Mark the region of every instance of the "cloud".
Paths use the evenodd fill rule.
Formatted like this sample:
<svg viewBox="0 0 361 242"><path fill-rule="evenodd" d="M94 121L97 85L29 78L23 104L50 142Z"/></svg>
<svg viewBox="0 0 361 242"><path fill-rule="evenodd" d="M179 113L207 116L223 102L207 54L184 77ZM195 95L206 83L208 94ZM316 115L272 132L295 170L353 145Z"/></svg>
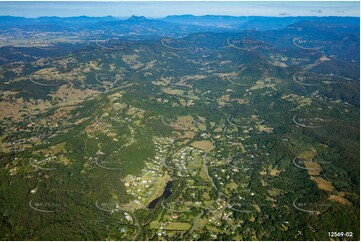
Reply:
<svg viewBox="0 0 361 242"><path fill-rule="evenodd" d="M323 11L319 9L317 10L311 10L311 12L317 13L321 14L322 12Z"/></svg>
<svg viewBox="0 0 361 242"><path fill-rule="evenodd" d="M285 12L281 12L277 15L282 16L286 16L291 14L286 12Z"/></svg>

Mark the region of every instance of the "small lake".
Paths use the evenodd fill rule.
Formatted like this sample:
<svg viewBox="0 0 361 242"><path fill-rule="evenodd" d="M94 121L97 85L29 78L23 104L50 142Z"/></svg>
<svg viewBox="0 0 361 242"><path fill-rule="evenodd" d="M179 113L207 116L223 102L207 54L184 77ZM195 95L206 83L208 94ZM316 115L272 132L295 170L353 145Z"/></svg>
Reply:
<svg viewBox="0 0 361 242"><path fill-rule="evenodd" d="M173 180L172 180L168 182L167 182L166 186L162 195L159 197L153 200L148 206L148 208L153 209L158 202L164 199L169 197L172 193L171 190L171 188L173 184Z"/></svg>

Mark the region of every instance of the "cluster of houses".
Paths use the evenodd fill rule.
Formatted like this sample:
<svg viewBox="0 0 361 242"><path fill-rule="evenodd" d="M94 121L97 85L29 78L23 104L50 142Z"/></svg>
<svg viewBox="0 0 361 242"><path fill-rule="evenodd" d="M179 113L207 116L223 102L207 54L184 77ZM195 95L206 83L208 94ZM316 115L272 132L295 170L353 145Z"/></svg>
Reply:
<svg viewBox="0 0 361 242"><path fill-rule="evenodd" d="M165 163L166 157L168 153L172 147L172 140L165 138L156 138L154 141L156 153L154 159L149 160L145 161L145 167L143 168L140 176L130 175L126 176L123 181L126 188L127 193L134 197L134 203L138 205L143 207L147 205L146 203L149 202L149 198L156 189L154 185L158 179L164 176L163 166Z"/></svg>

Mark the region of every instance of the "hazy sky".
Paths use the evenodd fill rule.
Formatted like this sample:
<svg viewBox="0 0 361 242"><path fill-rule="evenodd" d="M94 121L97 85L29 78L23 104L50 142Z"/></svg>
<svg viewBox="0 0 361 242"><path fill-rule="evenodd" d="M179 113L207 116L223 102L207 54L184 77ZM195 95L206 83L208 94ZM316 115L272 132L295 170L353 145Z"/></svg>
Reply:
<svg viewBox="0 0 361 242"><path fill-rule="evenodd" d="M196 15L202 15L211 14L215 15L254 16L359 16L360 10L360 5L358 1L350 2L341 1L339 2L293 2L286 1L282 2L0 2L0 15L7 15L28 17L51 16L78 16L82 15L93 16L104 16L111 15L117 17L128 17L132 15L139 15L149 17L163 17L169 15L191 14Z"/></svg>

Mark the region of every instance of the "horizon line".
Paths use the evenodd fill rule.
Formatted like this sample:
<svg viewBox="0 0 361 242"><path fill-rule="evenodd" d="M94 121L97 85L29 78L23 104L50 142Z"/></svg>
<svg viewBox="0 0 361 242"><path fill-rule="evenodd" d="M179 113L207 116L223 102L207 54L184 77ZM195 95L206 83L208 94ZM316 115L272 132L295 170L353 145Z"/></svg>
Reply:
<svg viewBox="0 0 361 242"><path fill-rule="evenodd" d="M50 18L73 18L78 17L99 18L111 17L116 18L130 18L134 16L135 17L143 17L149 19L160 19L168 17L181 16L185 16L185 15L189 16L198 17L215 16L220 17L233 17L237 18L244 17L255 17L276 18L285 18L290 17L295 18L299 17L310 18L326 18L330 17L349 18L360 18L360 16L348 15L350 16L332 15L325 16L307 15L271 15L224 15L212 14L200 15L188 14L187 13L183 14L167 15L157 17L141 15L116 16L112 15L104 15L100 16L82 15L65 16L51 15L44 15L36 17L29 17L13 15L0 15L0 17L12 17L30 19L45 18L43 17Z"/></svg>

